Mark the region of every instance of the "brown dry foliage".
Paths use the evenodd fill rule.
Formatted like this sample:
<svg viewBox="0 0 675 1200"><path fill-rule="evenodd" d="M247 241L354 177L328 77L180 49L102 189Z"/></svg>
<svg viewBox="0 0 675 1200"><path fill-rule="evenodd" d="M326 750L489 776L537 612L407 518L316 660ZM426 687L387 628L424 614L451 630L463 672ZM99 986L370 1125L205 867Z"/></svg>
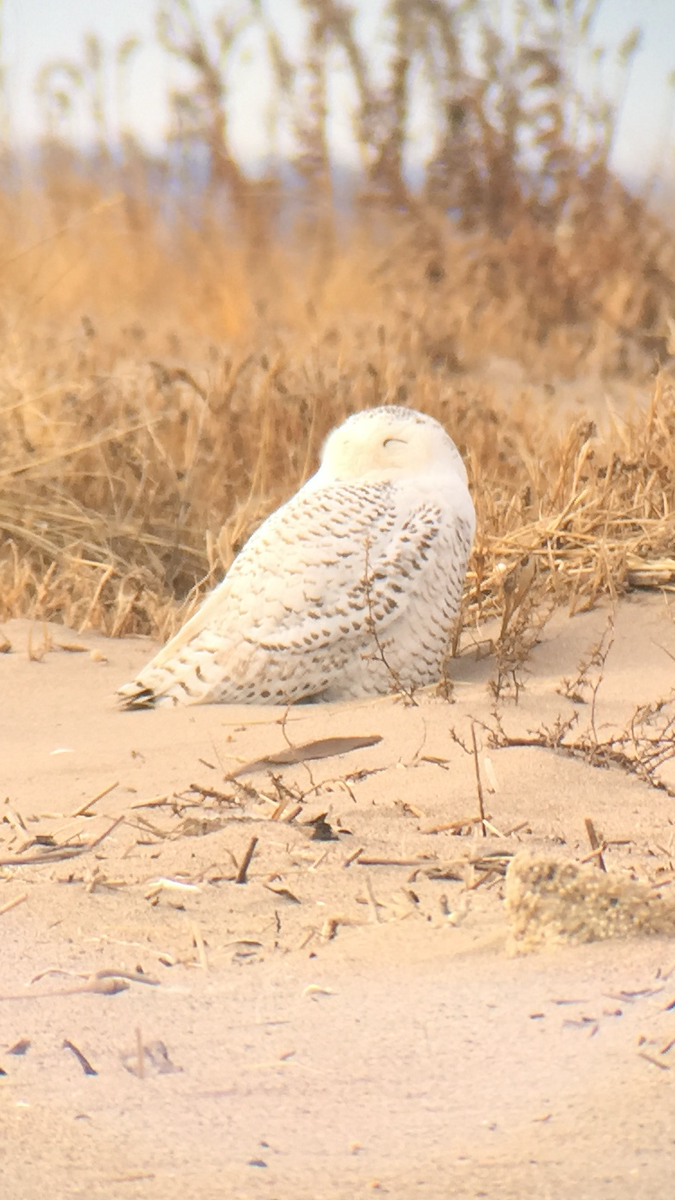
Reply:
<svg viewBox="0 0 675 1200"><path fill-rule="evenodd" d="M226 66L240 27L219 27L220 59L185 0L164 3L159 42L194 70L194 92L175 98L174 145L204 147L211 169L205 185L178 203L168 161L151 162L124 129L124 154L115 160L106 149L98 78L102 49L89 41L85 66L71 71L72 102L89 103L99 148L85 160L61 139L50 70L40 79L46 104L53 101L40 168L0 192L0 326L4 346L0 395L0 617L25 614L113 632L168 635L202 588L219 576L260 519L291 493L313 469L325 431L356 409L382 403L407 403L442 419L466 458L478 512L478 538L468 583L467 608L478 613L509 608L525 556L537 562L540 585L577 607L629 585L667 583L674 577L675 391L663 371L655 380L650 406L638 403L658 360L668 362L668 321L675 307L675 236L613 177L607 162L612 133L607 115L586 111L571 130L569 76L549 24L559 19L547 4L526 4L530 37L512 52L484 27L482 73L471 68L453 10L438 0L394 5L389 80L377 90L346 5L333 0L305 5L310 19L305 62L288 63L260 4L251 3L251 19L262 20L281 98L289 99L300 71L310 100L299 128L298 188L288 209L278 174L254 185L233 157L228 140ZM358 137L364 165L350 209L338 211L332 200L326 98L329 47L345 54L358 96ZM437 146L421 185L412 191L403 167L416 61L436 80ZM487 369L505 359L520 366L516 383ZM574 379L582 407L566 403Z"/></svg>

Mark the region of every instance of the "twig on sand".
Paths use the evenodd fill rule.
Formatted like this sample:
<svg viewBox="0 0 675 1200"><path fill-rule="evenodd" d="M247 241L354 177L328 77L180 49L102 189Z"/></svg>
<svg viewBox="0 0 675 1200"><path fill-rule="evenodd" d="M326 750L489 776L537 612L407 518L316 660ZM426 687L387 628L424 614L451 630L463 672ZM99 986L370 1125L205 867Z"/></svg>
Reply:
<svg viewBox="0 0 675 1200"><path fill-rule="evenodd" d="M606 848L605 843L600 840L595 829L593 822L590 818L585 818L585 826L592 853L582 860L584 863L593 859L600 870L606 873L606 866L603 857L603 850Z"/></svg>
<svg viewBox="0 0 675 1200"><path fill-rule="evenodd" d="M197 922L193 921L191 924L192 937L196 948L199 964L202 969L207 972L209 968L207 954L203 936L200 928Z"/></svg>
<svg viewBox="0 0 675 1200"><path fill-rule="evenodd" d="M77 817L85 815L89 815L89 810L101 799L108 795L119 786L119 781L117 781L107 787L102 791L89 800L71 815Z"/></svg>
<svg viewBox="0 0 675 1200"><path fill-rule="evenodd" d="M170 795L167 793L150 799L146 801L139 802L130 806L131 810L135 810L145 808L150 808L159 807L170 802Z"/></svg>
<svg viewBox="0 0 675 1200"><path fill-rule="evenodd" d="M63 1039L62 1048L70 1050L74 1054L81 1066L85 1075L95 1076L99 1073L93 1067L82 1052L68 1039Z"/></svg>
<svg viewBox="0 0 675 1200"><path fill-rule="evenodd" d="M191 783L188 790L196 793L203 799L214 799L220 802L232 805L237 805L237 802L233 796L213 788L207 787L194 783Z"/></svg>
<svg viewBox="0 0 675 1200"><path fill-rule="evenodd" d="M663 1071L668 1071L671 1069L669 1065L661 1061L642 1050L638 1050L638 1056Z"/></svg>
<svg viewBox="0 0 675 1200"><path fill-rule="evenodd" d="M11 866L38 865L56 862L78 857L92 850L102 843L125 819L124 814L115 820L103 833L91 841L80 846L66 846L46 851L41 854L34 854L4 859L0 859L0 866Z"/></svg>
<svg viewBox="0 0 675 1200"><path fill-rule="evenodd" d="M96 838L83 847L83 852L96 848L104 840L121 824L124 822L126 816L122 815L116 819L111 826Z"/></svg>
<svg viewBox="0 0 675 1200"><path fill-rule="evenodd" d="M434 860L429 857L403 858L387 857L365 857L360 855L357 860L358 865L367 867L376 866L395 866L408 867L413 866L420 867L429 866Z"/></svg>
<svg viewBox="0 0 675 1200"><path fill-rule="evenodd" d="M159 980L139 972L110 969L103 969L94 973L81 984L65 989L53 989L42 992L0 995L0 1001L22 1001L85 994L94 994L112 996L129 989L131 982L140 982L158 986ZM34 978L31 983L36 982L50 972L44 972Z"/></svg>
<svg viewBox="0 0 675 1200"><path fill-rule="evenodd" d="M247 881L247 872L253 856L258 841L258 837L252 837L241 863L238 870L235 880L236 884L245 884Z"/></svg>
<svg viewBox="0 0 675 1200"><path fill-rule="evenodd" d="M475 723L472 721L471 730L472 740L477 792L479 812L479 820L483 837L487 836L484 800L480 770L477 744L475 728Z"/></svg>
<svg viewBox="0 0 675 1200"><path fill-rule="evenodd" d="M348 867L358 859L363 852L364 848L363 846L359 846L347 856L342 865L346 868Z"/></svg>
<svg viewBox="0 0 675 1200"><path fill-rule="evenodd" d="M379 911L378 902L375 897L370 877L366 876L365 883L366 890L373 921L376 923L381 923L381 919Z"/></svg>
<svg viewBox="0 0 675 1200"><path fill-rule="evenodd" d="M473 826L486 822L490 819L482 813L479 817L469 817L449 822L443 822L429 828L421 829L420 832L426 835L432 835L444 832L450 832L454 834L459 834L465 829L469 829Z"/></svg>

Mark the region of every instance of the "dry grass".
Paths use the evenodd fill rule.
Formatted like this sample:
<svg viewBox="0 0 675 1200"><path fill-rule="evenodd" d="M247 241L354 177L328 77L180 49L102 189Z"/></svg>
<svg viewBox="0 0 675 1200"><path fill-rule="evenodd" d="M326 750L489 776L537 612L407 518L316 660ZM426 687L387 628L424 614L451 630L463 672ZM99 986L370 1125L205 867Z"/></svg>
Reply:
<svg viewBox="0 0 675 1200"><path fill-rule="evenodd" d="M194 73L193 122L175 138L205 146L212 168L209 182L181 206L166 164L151 164L128 134L119 162L106 153L94 88L89 97L100 144L95 156L80 159L60 137L55 112L39 169L0 194L0 325L4 342L0 393L0 618L20 613L119 635L138 631L166 638L202 589L220 575L260 519L291 493L313 468L325 432L352 411L386 401L413 405L443 420L467 460L478 511L478 537L468 584L467 612L502 611L505 629L523 599L544 588L576 609L629 586L669 584L674 578L675 392L665 372L653 379L655 363L668 361L668 321L674 309L675 236L614 179L606 163L612 131L589 114L569 128L569 78L551 50L548 6L526 5L532 39L515 55L486 40L482 79L468 68L464 37L445 5L394 5L391 77L378 93L344 7L326 1L309 4L310 34L303 67L312 98L299 133L303 209L284 213L279 178L250 184L227 144L225 76L185 0L174 0L159 31L161 43ZM348 214L332 207L324 96L330 38L344 48L357 88L364 173ZM437 152L414 195L403 173L407 113L413 96L415 54L431 69L433 47L455 63L435 101L439 116ZM487 367L506 358L520 367L516 386ZM576 380L583 413L562 401L569 380ZM96 46L88 45L89 69L71 78L96 79ZM287 100L293 90L280 59L278 82ZM538 152L523 164L526 139ZM451 97L453 78L465 90Z"/></svg>
<svg viewBox="0 0 675 1200"><path fill-rule="evenodd" d="M119 205L92 216L24 255L21 280L4 281L5 366L0 411L0 599L2 615L27 614L119 634L140 631L166 637L192 587L221 573L258 521L296 488L313 468L325 431L355 409L385 402L408 403L442 419L467 459L480 528L469 582L471 604L508 607L522 561L529 556L556 597L577 607L632 584L666 584L674 578L675 390L664 372L655 380L650 405L605 404L596 391L606 386L582 357L578 395L588 397L584 416L535 385L497 386L480 378L486 355L503 353L507 330L522 362L533 342L521 331L517 292L499 305L481 286L430 280L402 218L384 252L358 240L301 258L298 250L280 245L268 263L266 283L220 235L190 259L191 235L163 258L151 226L137 240ZM564 359L549 342L532 361L540 374L560 383ZM63 282L45 285L40 305L29 289L56 271ZM456 237L448 236L447 259L460 253ZM644 374L636 377L635 396L646 392Z"/></svg>

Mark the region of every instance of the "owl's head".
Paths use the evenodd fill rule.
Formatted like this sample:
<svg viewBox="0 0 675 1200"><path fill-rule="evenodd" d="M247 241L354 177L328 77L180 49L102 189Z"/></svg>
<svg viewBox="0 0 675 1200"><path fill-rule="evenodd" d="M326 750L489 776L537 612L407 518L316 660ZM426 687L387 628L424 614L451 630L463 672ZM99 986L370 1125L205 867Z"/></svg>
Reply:
<svg viewBox="0 0 675 1200"><path fill-rule="evenodd" d="M463 461L454 443L437 420L417 411L396 406L383 406L354 414L329 434L323 447L321 466L316 478L321 483L361 481L366 479L395 480L407 475L452 475L466 485L467 475Z"/></svg>

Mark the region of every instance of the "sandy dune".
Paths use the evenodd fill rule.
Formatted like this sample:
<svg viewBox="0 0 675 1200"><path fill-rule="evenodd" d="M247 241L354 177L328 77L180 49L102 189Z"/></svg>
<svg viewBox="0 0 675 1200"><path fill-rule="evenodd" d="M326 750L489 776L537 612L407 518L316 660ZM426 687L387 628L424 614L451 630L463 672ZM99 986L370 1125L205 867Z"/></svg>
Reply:
<svg viewBox="0 0 675 1200"><path fill-rule="evenodd" d="M365 1196L578 1200L632 1200L670 1194L674 1169L675 943L649 937L552 949L525 957L508 955L502 877L511 856L522 848L582 858L590 853L586 818L604 841L606 866L658 885L664 896L674 875L674 799L628 771L532 744L490 745L496 715L510 742L530 743L578 711L577 739L594 719L596 742L626 728L636 707L668 698L672 688L675 628L665 599L651 595L626 597L614 613L614 636L593 707L568 698L579 664L606 630L610 609L550 619L530 660L518 699L493 697L494 660L465 639L451 702L436 697L278 710L213 707L134 713L116 712L111 694L149 657L150 645L11 620L2 627L12 650L0 656L2 770L0 844L0 1068L2 1194L32 1200L48 1186L55 1197L310 1199ZM228 779L246 765L319 739L379 737L370 747L289 765L267 764ZM481 837L471 733L474 721L488 827ZM126 972L115 995L94 972ZM675 786L675 771L666 762L657 778ZM235 882L255 838L244 882ZM69 1041L97 1073L86 1074ZM31 1043L23 1055L9 1052L24 1038Z"/></svg>

